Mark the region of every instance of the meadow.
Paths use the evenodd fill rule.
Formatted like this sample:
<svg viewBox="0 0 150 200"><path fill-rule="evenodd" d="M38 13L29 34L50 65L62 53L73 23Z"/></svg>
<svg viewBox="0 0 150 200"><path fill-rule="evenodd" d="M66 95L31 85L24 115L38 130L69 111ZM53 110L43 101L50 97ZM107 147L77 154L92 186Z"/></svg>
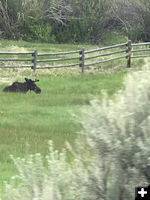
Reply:
<svg viewBox="0 0 150 200"><path fill-rule="evenodd" d="M29 154L39 152L43 155L46 155L48 148L48 140L54 140L54 147L59 150L65 147L65 142L67 141L73 144L77 136L82 128L79 122L74 119L73 114L79 113L82 106L88 106L90 101L95 98L101 99L103 89L107 92L110 98L113 98L113 94L121 88L122 88L124 78L129 71L134 70L144 62L140 59L132 62L132 69L126 69L126 61L116 61L92 68L88 68L84 74L81 74L79 67L74 69L70 68L68 69L40 70L35 73L30 70L23 70L1 69L0 72L0 185L3 185L4 181L9 181L10 177L14 175L16 172L13 162L10 158L10 154L12 154L16 157L24 157ZM57 45L51 44L49 48L47 44L33 43L29 43L21 41L6 41L2 40L0 43L0 51L12 51L21 52L37 49L41 52L53 52L68 50L74 50L81 49L82 45ZM38 95L33 92L25 94L21 94L5 93L2 91L5 86L16 80L23 81L25 77L34 79L37 78L40 80L37 84L41 89L42 93ZM88 49L96 48L96 46L88 45L84 45Z"/></svg>

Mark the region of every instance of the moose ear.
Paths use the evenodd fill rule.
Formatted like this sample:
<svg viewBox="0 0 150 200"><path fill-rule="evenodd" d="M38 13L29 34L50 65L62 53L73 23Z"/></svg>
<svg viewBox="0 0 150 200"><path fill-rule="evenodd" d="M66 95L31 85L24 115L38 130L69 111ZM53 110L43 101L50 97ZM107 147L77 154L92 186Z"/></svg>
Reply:
<svg viewBox="0 0 150 200"><path fill-rule="evenodd" d="M27 77L26 79L25 77L25 81L28 81Z"/></svg>

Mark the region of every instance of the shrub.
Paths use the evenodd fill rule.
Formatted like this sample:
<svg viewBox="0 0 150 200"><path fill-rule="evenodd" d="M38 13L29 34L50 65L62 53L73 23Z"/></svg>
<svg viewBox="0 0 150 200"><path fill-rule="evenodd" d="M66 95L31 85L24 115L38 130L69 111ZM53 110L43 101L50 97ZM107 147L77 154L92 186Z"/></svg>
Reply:
<svg viewBox="0 0 150 200"><path fill-rule="evenodd" d="M42 42L53 43L55 42L55 37L53 33L52 35L52 28L50 24L46 23L43 22L43 24L39 19L39 21L36 19L30 16L29 16L26 21L27 22L22 21L18 22L19 23L15 26L17 38L20 39L20 38L27 41L38 41Z"/></svg>
<svg viewBox="0 0 150 200"><path fill-rule="evenodd" d="M150 133L150 73L149 69L144 69L143 71L139 71L128 75L125 81L125 89L119 92L115 95L114 100L109 100L106 94L102 103L96 101L92 101L91 106L86 108L82 114L82 124L87 137L88 145L95 151L96 157L92 172L88 175L91 176L91 184L89 184L89 188L98 188L98 183L104 195L102 199L102 193L87 188L87 196L91 194L91 199L117 200L124 199L134 199L134 188L137 184L139 185L148 184L150 181L150 139L149 141Z"/></svg>
<svg viewBox="0 0 150 200"><path fill-rule="evenodd" d="M13 177L12 178L10 184L6 183L5 192L3 199L8 200L20 200L18 199L27 200L64 200L79 199L82 195L81 189L80 189L75 180L77 176L75 174L79 171L81 175L81 166L80 168L77 161L71 169L71 165L66 161L66 151L62 151L60 154L56 149L54 151L52 141L49 144L49 153L46 157L46 165L43 163L45 162L42 158L41 154L29 155L26 159L22 158L15 158L11 156L13 160L18 171L18 175Z"/></svg>

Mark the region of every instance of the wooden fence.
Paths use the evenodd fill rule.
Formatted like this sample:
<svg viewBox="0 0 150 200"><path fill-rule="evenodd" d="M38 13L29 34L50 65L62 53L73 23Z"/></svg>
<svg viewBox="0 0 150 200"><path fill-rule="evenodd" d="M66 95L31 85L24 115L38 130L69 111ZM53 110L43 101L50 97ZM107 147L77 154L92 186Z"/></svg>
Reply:
<svg viewBox="0 0 150 200"><path fill-rule="evenodd" d="M133 43L129 40L128 42L100 48L85 51L84 47L80 50L66 52L50 53L40 53L36 50L33 52L28 52L24 53L18 52L0 52L0 64L0 68L30 68L34 70L35 71L39 69L48 69L55 68L70 67L74 67L78 66L81 67L82 73L83 73L87 66L91 66L99 64L116 60L121 59L127 59L127 67L131 67L131 59L135 58L150 57L150 49L148 45L150 45L150 42L142 43ZM23 63L22 65L18 64L17 66L11 64L14 64L11 62L19 63ZM23 57L27 57L25 58L14 58L15 55ZM149 52L149 54L139 54L141 52ZM1 58L3 56L9 56L12 58ZM69 62L67 64L63 64L64 60L65 62ZM60 64L55 64L57 62L63 62ZM5 63L9 63L9 65L5 65ZM142 46L145 48L138 48ZM50 65L48 64L50 63L55 63ZM42 62L42 65L38 64ZM26 63L31 63L29 64L24 64ZM135 53L138 53L136 56ZM45 63L48 63L46 66ZM95 61L91 61L94 60L95 58Z"/></svg>

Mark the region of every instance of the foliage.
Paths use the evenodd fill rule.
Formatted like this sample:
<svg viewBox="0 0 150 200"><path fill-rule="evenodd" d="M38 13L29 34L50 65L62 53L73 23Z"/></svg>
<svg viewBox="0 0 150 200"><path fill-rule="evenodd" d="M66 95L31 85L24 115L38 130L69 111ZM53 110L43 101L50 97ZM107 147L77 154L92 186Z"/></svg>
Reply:
<svg viewBox="0 0 150 200"><path fill-rule="evenodd" d="M130 38L132 42L136 42L144 40L145 41L146 41L146 37L144 36L146 36L144 32L143 26L140 24L136 24L138 25L129 28L128 30L122 29L122 32L126 34L128 37L129 38Z"/></svg>
<svg viewBox="0 0 150 200"><path fill-rule="evenodd" d="M125 29L124 33L134 41L141 40L149 41L150 36L149 33L150 26L149 22L150 8L149 1L143 0L96 0L69 0L42 0L44 1L36 0L5 0L7 1L0 0L0 30L2 33L3 38L10 39L15 39L36 40L48 42L88 42L92 43L97 44L101 43L105 36L105 34L108 34L114 31L120 31L121 29Z"/></svg>
<svg viewBox="0 0 150 200"><path fill-rule="evenodd" d="M42 42L53 43L55 42L55 37L53 33L53 35L51 34L52 30L52 27L48 24L43 24L41 25L34 20L34 18L30 17L32 18L28 18L28 21L24 25L21 30L24 30L24 34L22 34L22 39L29 41L38 41L38 40Z"/></svg>
<svg viewBox="0 0 150 200"><path fill-rule="evenodd" d="M83 20L81 20L73 19L69 21L67 26L66 26L59 24L52 24L52 28L53 30L52 32L54 36L55 34L56 40L60 43L67 43L68 41L74 43L81 42L79 43L84 43L88 41L90 41L91 33L91 32L88 28L88 24Z"/></svg>
<svg viewBox="0 0 150 200"><path fill-rule="evenodd" d="M136 72L127 76L125 83L125 90L117 93L114 100L109 100L105 95L103 102L92 101L91 106L86 108L83 113L82 122L87 138L89 146L96 152L96 158L95 165L93 170L94 172L91 176L91 183L89 187L95 188L99 186L96 184L101 182L104 184L100 185L105 196L102 198L98 192L93 190L87 190L87 195L93 195L90 199L108 199L112 200L127 199L134 199L134 188L137 184L139 185L148 184L150 181L150 173L149 169L150 165L150 148L149 150L150 143L148 139L150 136L149 128L150 120L150 73L149 69L144 69L146 70ZM98 171L98 175L95 174L95 171Z"/></svg>
<svg viewBox="0 0 150 200"><path fill-rule="evenodd" d="M42 158L40 154L31 155L26 159L16 158L12 157L17 168L19 173L17 176L12 178L11 184L6 184L6 192L3 199L7 200L11 199L15 200L20 199L26 200L30 199L30 200L34 199L39 200L61 200L80 199L82 195L81 190L77 184L75 180L76 174L79 168L80 170L80 174L83 173L82 176L83 177L85 169L80 167L76 161L75 167L71 168L66 159L66 152L64 151L60 153L52 147L54 146L50 141L49 148L49 153L46 157L46 167L44 167ZM17 181L19 183L16 187Z"/></svg>

